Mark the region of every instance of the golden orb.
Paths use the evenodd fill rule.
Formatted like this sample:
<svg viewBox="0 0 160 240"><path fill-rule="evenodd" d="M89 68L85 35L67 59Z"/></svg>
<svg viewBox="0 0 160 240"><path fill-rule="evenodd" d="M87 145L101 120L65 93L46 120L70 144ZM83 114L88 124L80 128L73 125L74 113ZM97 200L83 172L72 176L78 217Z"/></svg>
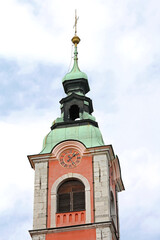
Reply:
<svg viewBox="0 0 160 240"><path fill-rule="evenodd" d="M74 36L72 39L73 44L77 45L78 43L79 45L80 40L81 39L77 36Z"/></svg>

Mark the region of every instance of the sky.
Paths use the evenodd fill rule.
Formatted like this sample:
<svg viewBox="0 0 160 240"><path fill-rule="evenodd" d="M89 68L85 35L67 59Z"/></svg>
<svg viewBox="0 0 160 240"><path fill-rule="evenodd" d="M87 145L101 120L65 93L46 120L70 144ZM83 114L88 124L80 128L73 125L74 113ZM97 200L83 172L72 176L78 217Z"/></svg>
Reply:
<svg viewBox="0 0 160 240"><path fill-rule="evenodd" d="M73 50L71 39L74 33L74 12L76 8L79 17L78 24L78 34L81 39L78 49L79 65L81 70L87 74L91 91L86 95L93 100L94 113L106 144L112 144L115 152L119 157L125 190L119 194L120 234L122 240L143 240L160 240L160 209L159 205L160 199L160 146L160 67L159 63L160 59L160 0L80 0L6 0L0 2L0 144L1 148L0 187L0 222L1 240L31 240L28 230L32 228L34 170L30 166L27 155L38 154L41 150L44 136L50 131L51 122L61 115L59 100L65 96L62 85L62 79L73 64Z"/></svg>

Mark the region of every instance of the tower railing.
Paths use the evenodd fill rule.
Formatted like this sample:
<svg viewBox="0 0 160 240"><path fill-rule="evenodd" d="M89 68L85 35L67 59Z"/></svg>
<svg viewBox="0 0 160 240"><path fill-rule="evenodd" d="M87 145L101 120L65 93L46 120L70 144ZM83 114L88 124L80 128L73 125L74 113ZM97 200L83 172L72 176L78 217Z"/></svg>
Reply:
<svg viewBox="0 0 160 240"><path fill-rule="evenodd" d="M86 215L85 211L76 211L78 212L73 212L61 213L57 213L56 216L56 225L57 227L64 226L76 225L83 224L85 223Z"/></svg>

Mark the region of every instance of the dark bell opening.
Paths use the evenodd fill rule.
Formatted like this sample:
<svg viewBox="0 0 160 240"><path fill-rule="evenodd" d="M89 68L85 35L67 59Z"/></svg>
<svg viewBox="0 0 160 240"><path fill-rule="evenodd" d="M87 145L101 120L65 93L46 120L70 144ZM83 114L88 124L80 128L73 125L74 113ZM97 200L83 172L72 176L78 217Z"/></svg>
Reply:
<svg viewBox="0 0 160 240"><path fill-rule="evenodd" d="M70 109L69 110L70 119L73 120L77 119L78 117L79 119L79 107L76 105L72 105Z"/></svg>
<svg viewBox="0 0 160 240"><path fill-rule="evenodd" d="M57 212L59 213L77 211L81 211L85 210L85 188L84 184L79 181L75 179L70 179L62 184L59 188L57 192Z"/></svg>

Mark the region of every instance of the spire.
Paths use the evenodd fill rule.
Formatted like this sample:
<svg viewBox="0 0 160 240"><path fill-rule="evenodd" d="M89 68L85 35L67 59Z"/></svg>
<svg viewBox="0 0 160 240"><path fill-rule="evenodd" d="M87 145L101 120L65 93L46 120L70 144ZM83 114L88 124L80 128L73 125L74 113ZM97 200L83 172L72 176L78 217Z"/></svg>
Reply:
<svg viewBox="0 0 160 240"><path fill-rule="evenodd" d="M77 45L79 44L80 40L80 39L77 35L77 22L79 18L79 16L77 19L77 14L75 9L75 22L74 26L75 30L75 34L71 41L74 45L74 63L71 71L65 75L63 79L62 80L62 84L63 82L64 89L67 94L69 94L73 92L78 92L83 95L89 91L88 79L87 75L83 72L81 72L79 67L78 64L78 56ZM74 84L72 84L72 88L67 89L66 84L68 87L68 81L74 81ZM82 85L84 85L83 87L84 89L79 89L79 87L82 88ZM79 84L75 86L76 81L77 82ZM81 78L81 81L77 81L78 80L80 80ZM85 81L85 85L84 83ZM82 83L83 81L83 84Z"/></svg>
<svg viewBox="0 0 160 240"><path fill-rule="evenodd" d="M56 119L52 124L51 128L51 132L46 136L44 140L43 149L40 154L50 153L54 147L60 143L71 139L83 143L86 148L101 146L105 145L104 144L102 136L95 118L92 114L93 110L92 100L88 97L84 95L90 91L89 87L87 75L85 73L81 72L78 66L78 57L77 46L81 40L77 35L77 14L75 14L75 34L72 40L75 49L74 54L74 62L72 70L68 73L67 73L63 79L63 84L64 90L67 95L60 100L61 108L60 106L61 112L61 116Z"/></svg>

